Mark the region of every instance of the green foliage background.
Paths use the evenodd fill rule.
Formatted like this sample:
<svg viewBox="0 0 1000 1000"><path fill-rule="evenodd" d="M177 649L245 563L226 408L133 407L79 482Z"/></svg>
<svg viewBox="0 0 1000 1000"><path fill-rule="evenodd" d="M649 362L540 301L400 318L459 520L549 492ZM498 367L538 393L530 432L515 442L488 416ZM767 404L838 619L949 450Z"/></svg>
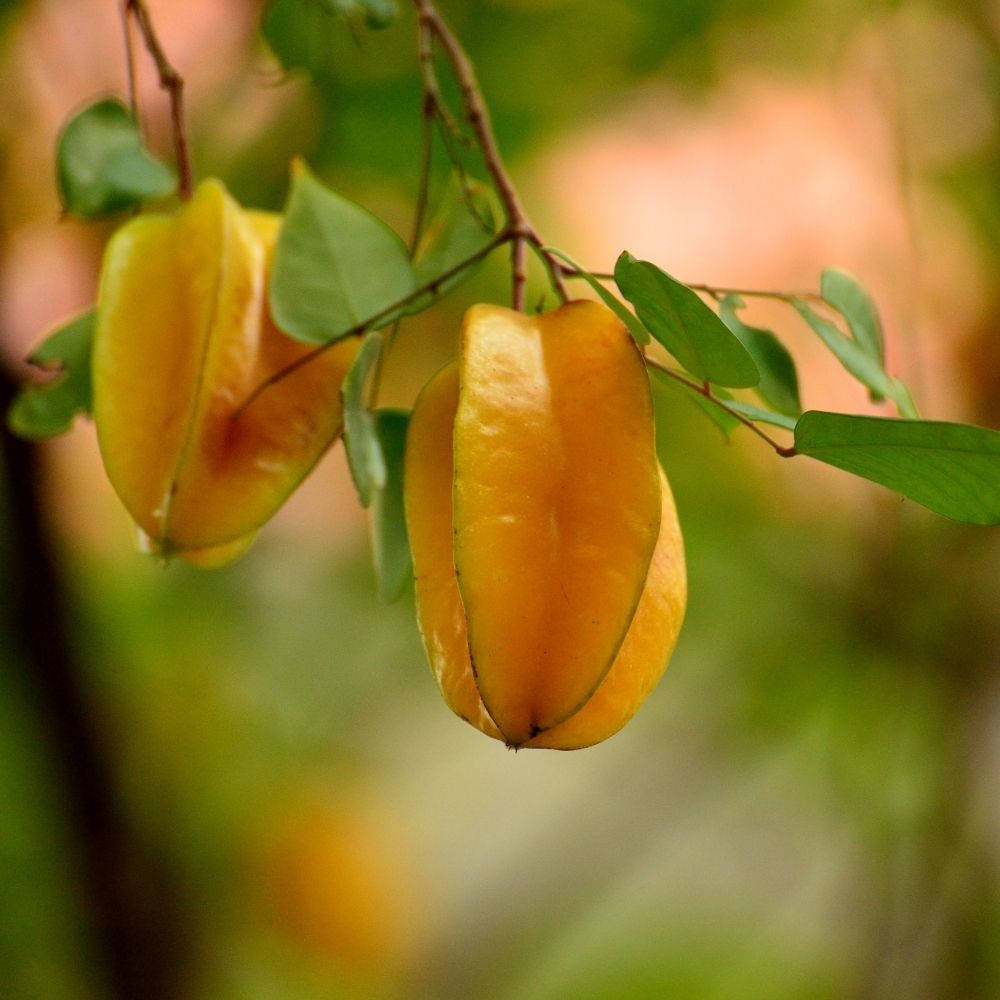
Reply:
<svg viewBox="0 0 1000 1000"><path fill-rule="evenodd" d="M266 532L245 560L216 574L93 551L53 535L72 602L71 639L120 805L135 835L163 858L182 923L184 996L293 999L318 997L635 998L995 997L1000 991L1000 823L996 793L1000 763L1000 539L996 530L959 526L892 498L863 520L854 509L816 511L788 487L795 470L773 471L722 440L682 398L664 388L657 435L685 527L691 594L688 620L666 679L631 725L607 744L578 754L509 753L451 717L439 700L419 647L410 594L387 608L378 602L365 539L358 535L334 554ZM719 33L757 32L771 44L760 60L783 74L822 74L846 37L891 7L935 8L970 26L1000 69L996 16L985 3L642 2L583 0L538 5L474 1L441 5L476 61L502 146L516 172L541 145L602 120L632 90L665 80L691 95L709 95L721 76ZM289 157L300 153L332 186L374 207L404 233L417 180L419 105L409 13L383 32L353 32L329 18L305 46L274 14L271 35L310 65L317 83L292 82L278 127L254 133L236 149L216 135L213 106L191 107L198 173L222 175L243 203L279 208L287 189ZM105 997L90 919L79 901L80 850L9 604L0 599L0 976L12 999ZM388 834L412 904L408 934L385 939L385 959L359 973L339 953L321 955L275 919L249 855L268 817L318 788L334 809L361 794ZM1000 300L1000 145L940 165L935 177L978 233L988 309ZM508 296L501 266L487 268L435 311L437 330L454 330L467 303ZM969 406L986 426L998 426L995 336ZM1 60L13 60L18 24L35 5L0 4ZM13 527L8 506L0 507L0 567L9 567ZM399 384L442 361L449 339L442 335ZM244 71L267 63L261 47L248 43Z"/></svg>

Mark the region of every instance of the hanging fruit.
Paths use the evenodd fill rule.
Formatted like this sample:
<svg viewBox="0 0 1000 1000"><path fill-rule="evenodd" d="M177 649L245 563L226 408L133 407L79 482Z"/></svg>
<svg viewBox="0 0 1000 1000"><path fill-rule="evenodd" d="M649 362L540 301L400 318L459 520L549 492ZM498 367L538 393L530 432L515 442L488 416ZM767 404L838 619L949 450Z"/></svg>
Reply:
<svg viewBox="0 0 1000 1000"><path fill-rule="evenodd" d="M687 594L683 547L671 493L656 459L651 397L643 360L633 340L613 313L601 304L579 301L537 317L486 304L470 308L463 322L460 359L433 378L417 400L409 431L406 464L406 517L413 555L419 622L432 668L448 705L474 726L514 747L579 748L607 739L631 717L662 674L679 632Z"/></svg>
<svg viewBox="0 0 1000 1000"><path fill-rule="evenodd" d="M342 431L340 385L358 347L356 338L345 340L275 384L237 414L239 405L257 385L311 349L285 335L275 326L268 307L267 275L280 220L275 214L243 210L217 180L206 180L176 213L142 215L120 228L108 245L102 270L92 362L93 408L101 452L109 479L153 551L165 555L177 554L202 565L217 565L241 553Z"/></svg>

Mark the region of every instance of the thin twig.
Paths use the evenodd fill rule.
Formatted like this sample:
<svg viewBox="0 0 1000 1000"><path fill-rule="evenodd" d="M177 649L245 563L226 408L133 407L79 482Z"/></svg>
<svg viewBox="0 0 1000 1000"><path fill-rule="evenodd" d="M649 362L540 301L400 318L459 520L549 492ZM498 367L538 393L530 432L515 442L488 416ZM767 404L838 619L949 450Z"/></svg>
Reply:
<svg viewBox="0 0 1000 1000"><path fill-rule="evenodd" d="M433 147L434 113L429 100L424 101L422 119L422 150L420 174L412 235L409 248L411 260L415 255L425 226L428 207Z"/></svg>
<svg viewBox="0 0 1000 1000"><path fill-rule="evenodd" d="M425 99L422 111L422 149L420 173L413 225L409 248L409 256L411 261L415 258L426 223L428 208L433 147L434 124L436 112L431 99ZM384 367L399 330L401 318L398 318L389 329L383 332L381 348L376 358L368 393L368 404L370 409L374 409L377 403L382 381Z"/></svg>
<svg viewBox="0 0 1000 1000"><path fill-rule="evenodd" d="M122 0L120 11L124 40L126 60L126 70L129 104L133 119L137 126L141 127L141 117L140 98L137 77L137 70L131 24L130 9L131 0Z"/></svg>
<svg viewBox="0 0 1000 1000"><path fill-rule="evenodd" d="M811 291L788 292L754 289L745 289L713 286L695 283L686 285L692 290L706 294L716 299L731 295L750 298L767 298L784 302L792 302L798 299L803 299L818 302L825 301L819 293Z"/></svg>
<svg viewBox="0 0 1000 1000"><path fill-rule="evenodd" d="M487 256L500 246L514 239L514 234L509 230L504 230L484 246L432 280L417 288L400 299L380 310L372 316L356 324L335 339L321 344L262 381L230 415L231 420L237 420L253 402L265 391L324 353L336 344L347 338L377 327L400 309L428 293L435 294L443 284L456 274Z"/></svg>
<svg viewBox="0 0 1000 1000"><path fill-rule="evenodd" d="M701 384L691 380L679 372L673 370L646 357L647 366L653 368L701 395L733 417L762 439L781 457L793 457L800 453L793 447L784 447L757 426L753 421L729 407L721 400L712 393L711 386L708 382Z"/></svg>
<svg viewBox="0 0 1000 1000"><path fill-rule="evenodd" d="M768 298L785 302L791 302L798 299L802 299L818 302L825 302L821 294L813 291L802 291L796 292L714 286L706 284L681 282L691 289L705 294L717 299L730 295L752 298ZM571 266L560 262L559 269L566 278L583 277L582 272ZM614 272L587 271L588 275L601 281L615 281Z"/></svg>
<svg viewBox="0 0 1000 1000"><path fill-rule="evenodd" d="M432 0L414 0L422 39L430 36L439 42L461 92L464 117L474 134L485 164L506 212L507 226L515 242L514 253L523 260L523 251L517 251L517 243L530 244L539 251L547 270L550 282L562 301L568 301L569 297L559 266L543 249L544 245L532 226L502 159L488 112L474 68L464 48L442 18ZM441 104L432 63L431 45L422 44L419 51L425 94L432 93L436 101ZM523 280L516 268L513 275L514 299L523 301L522 290Z"/></svg>
<svg viewBox="0 0 1000 1000"><path fill-rule="evenodd" d="M180 197L185 200L189 198L193 190L192 173L184 116L183 96L184 80L168 60L158 38L150 15L143 0L124 0L126 17L131 14L140 30L146 48L156 67L161 88L169 94L173 139L178 172L178 189Z"/></svg>

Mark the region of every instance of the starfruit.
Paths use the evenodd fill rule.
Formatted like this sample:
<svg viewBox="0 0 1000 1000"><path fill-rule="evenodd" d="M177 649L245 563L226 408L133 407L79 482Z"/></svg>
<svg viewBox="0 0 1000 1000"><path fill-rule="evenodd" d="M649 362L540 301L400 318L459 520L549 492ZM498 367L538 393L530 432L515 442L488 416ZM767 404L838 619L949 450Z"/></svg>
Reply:
<svg viewBox="0 0 1000 1000"><path fill-rule="evenodd" d="M410 423L405 466L406 517L413 557L419 624L432 669L448 706L474 726L513 747L579 748L602 741L624 725L656 684L673 649L685 611L686 581L683 546L671 492L656 459L650 386L639 350L616 316L602 304L579 301L535 317L490 305L476 305L464 316L459 360L440 371L420 393Z"/></svg>
<svg viewBox="0 0 1000 1000"><path fill-rule="evenodd" d="M267 303L267 274L279 226L278 215L241 209L217 180L206 180L176 213L142 215L123 226L108 244L102 269L92 361L93 410L103 462L114 489L154 551L167 555L176 553L204 566L221 563L241 553L342 431L340 385L357 349L357 339L345 340L268 388L242 412L239 405L265 380L310 350L275 327Z"/></svg>

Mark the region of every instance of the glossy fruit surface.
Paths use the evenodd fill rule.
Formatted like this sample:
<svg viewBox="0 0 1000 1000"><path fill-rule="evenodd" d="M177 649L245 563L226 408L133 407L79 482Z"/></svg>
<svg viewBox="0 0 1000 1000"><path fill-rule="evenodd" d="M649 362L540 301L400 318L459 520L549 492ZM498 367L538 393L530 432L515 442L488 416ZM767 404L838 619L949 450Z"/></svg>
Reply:
<svg viewBox="0 0 1000 1000"><path fill-rule="evenodd" d="M680 628L686 592L683 550L672 498L655 459L650 393L642 359L630 337L610 310L592 302L575 302L542 316L528 316L495 306L475 306L464 319L460 361L437 375L420 394L409 431L406 467L407 519L413 553L420 624L432 668L449 706L479 729L514 746L573 748L604 740L628 720L662 673Z"/></svg>
<svg viewBox="0 0 1000 1000"><path fill-rule="evenodd" d="M102 273L92 363L95 420L103 460L112 485L155 552L184 555L198 564L213 565L237 556L249 544L256 530L278 509L342 429L340 383L358 347L355 339L343 342L267 390L235 419L234 411L257 385L311 348L286 337L272 322L267 303L267 273L280 221L276 215L243 210L216 180L203 181L192 199L173 215L142 215L121 228L107 246Z"/></svg>

